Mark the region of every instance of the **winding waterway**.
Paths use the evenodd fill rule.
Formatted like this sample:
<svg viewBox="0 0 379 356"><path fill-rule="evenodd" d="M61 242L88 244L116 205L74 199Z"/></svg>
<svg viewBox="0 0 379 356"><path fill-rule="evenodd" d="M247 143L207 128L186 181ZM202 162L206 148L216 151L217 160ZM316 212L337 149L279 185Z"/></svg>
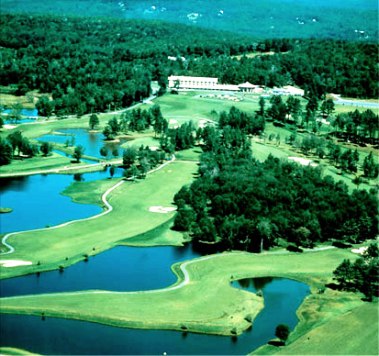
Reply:
<svg viewBox="0 0 379 356"><path fill-rule="evenodd" d="M235 339L227 337L189 333L185 334L173 331L145 330L140 330L117 328L92 323L52 318L42 319L37 317L0 314L0 330L2 337L2 345L23 348L42 354L137 354L141 355L152 354L184 354L235 355L246 354L273 339L276 326L280 323L286 323L292 330L297 322L296 311L304 298L309 292L308 285L287 279L262 279L251 279L247 290L255 291L254 285L259 284L266 306L256 319L252 330L247 331ZM99 269L96 273L101 281L101 285L109 284L106 289L121 290L146 289L150 287L158 287L156 277L163 283L162 276L168 276L172 280L172 273L166 268L161 272L161 263L169 265L168 256L173 258L170 262L181 260L191 256L190 250L184 250L178 254L172 246L159 249L153 248L145 248L146 254L150 256L151 250L158 258L156 263L151 263L154 259L144 257L133 271L136 274L129 279L123 276L121 282L117 268L106 269L100 255L97 262L95 257L88 265L93 264L94 270ZM41 282L41 287L35 282L34 293L52 290L48 285L57 282L71 267L61 275L56 271L48 283ZM107 260L125 254L124 258L129 259L130 248L117 248L108 252ZM71 278L77 279L71 281L72 285L77 285L89 286L85 280L89 276L76 273ZM16 281L26 277L14 278L15 282L13 286L9 286L8 281L0 288L6 293L13 289L11 294L17 293ZM43 273L39 278L35 276L29 276L35 280L43 280ZM238 282L234 282L235 287L241 287ZM148 262L147 266L143 267L144 261ZM140 279L145 279L142 285ZM97 280L93 286L98 285ZM104 275L100 269L104 269ZM122 263L121 268L126 266Z"/></svg>

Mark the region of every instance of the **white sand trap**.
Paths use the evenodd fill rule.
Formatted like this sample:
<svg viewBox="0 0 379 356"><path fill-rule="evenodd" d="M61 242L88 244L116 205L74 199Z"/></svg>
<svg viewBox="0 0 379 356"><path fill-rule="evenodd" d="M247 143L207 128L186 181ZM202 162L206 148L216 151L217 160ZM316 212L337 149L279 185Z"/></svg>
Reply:
<svg viewBox="0 0 379 356"><path fill-rule="evenodd" d="M170 212L172 212L176 210L176 207L171 207L155 206L151 206L149 209L150 212L157 213L161 213L166 214Z"/></svg>
<svg viewBox="0 0 379 356"><path fill-rule="evenodd" d="M2 126L4 127L2 128L7 129L12 129L18 126L14 125L8 124L6 124Z"/></svg>
<svg viewBox="0 0 379 356"><path fill-rule="evenodd" d="M354 253L362 255L365 253L368 247L361 247L357 249L352 249L351 251Z"/></svg>
<svg viewBox="0 0 379 356"><path fill-rule="evenodd" d="M169 125L173 127L174 129L179 128L179 126L178 121L174 119L170 119L169 121Z"/></svg>
<svg viewBox="0 0 379 356"><path fill-rule="evenodd" d="M298 163L305 166L311 165L309 166L315 167L318 165L312 161L312 160L299 157L288 157L288 159Z"/></svg>
<svg viewBox="0 0 379 356"><path fill-rule="evenodd" d="M198 123L198 127L201 128L203 128L209 125L215 125L215 121L208 119L200 119Z"/></svg>
<svg viewBox="0 0 379 356"><path fill-rule="evenodd" d="M157 146L149 146L149 147L151 151L155 151L159 150L159 147Z"/></svg>
<svg viewBox="0 0 379 356"><path fill-rule="evenodd" d="M10 267L24 266L28 265L32 265L32 262L28 261L20 260L0 260L0 265L7 268Z"/></svg>

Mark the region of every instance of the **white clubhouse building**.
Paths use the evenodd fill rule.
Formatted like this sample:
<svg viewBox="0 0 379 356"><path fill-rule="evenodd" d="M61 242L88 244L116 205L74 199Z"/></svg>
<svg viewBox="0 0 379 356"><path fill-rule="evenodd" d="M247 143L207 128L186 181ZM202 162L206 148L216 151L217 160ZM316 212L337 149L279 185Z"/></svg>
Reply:
<svg viewBox="0 0 379 356"><path fill-rule="evenodd" d="M175 89L188 90L213 90L226 91L248 93L263 94L263 89L261 86L252 84L248 82L236 85L230 84L218 84L218 78L208 77L177 76L168 76L168 84L169 88ZM271 95L285 95L304 96L304 90L291 86L285 86L281 88L274 88L269 91Z"/></svg>
<svg viewBox="0 0 379 356"><path fill-rule="evenodd" d="M218 84L218 78L206 77L177 76L169 76L168 79L168 84L169 88L184 89L191 89L214 90L226 91L258 93L262 90L260 86L254 85L248 82L241 84L237 85L229 84Z"/></svg>

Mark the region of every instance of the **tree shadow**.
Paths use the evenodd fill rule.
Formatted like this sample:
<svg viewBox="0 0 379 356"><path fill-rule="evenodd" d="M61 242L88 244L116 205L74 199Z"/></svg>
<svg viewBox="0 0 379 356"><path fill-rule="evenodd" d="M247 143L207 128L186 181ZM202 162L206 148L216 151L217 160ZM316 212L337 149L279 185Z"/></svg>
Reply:
<svg viewBox="0 0 379 356"><path fill-rule="evenodd" d="M270 345L277 347L283 346L286 344L282 341L275 340L271 340L267 343Z"/></svg>

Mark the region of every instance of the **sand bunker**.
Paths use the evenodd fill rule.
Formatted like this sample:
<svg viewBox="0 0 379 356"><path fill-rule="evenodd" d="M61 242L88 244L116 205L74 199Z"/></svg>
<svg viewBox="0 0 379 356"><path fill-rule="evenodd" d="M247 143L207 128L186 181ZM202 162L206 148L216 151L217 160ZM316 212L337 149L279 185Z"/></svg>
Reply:
<svg viewBox="0 0 379 356"><path fill-rule="evenodd" d="M354 253L362 255L365 253L368 247L361 247L359 248L350 250Z"/></svg>
<svg viewBox="0 0 379 356"><path fill-rule="evenodd" d="M288 157L288 159L298 163L305 166L310 166L315 167L318 165L312 161L312 160L299 157Z"/></svg>
<svg viewBox="0 0 379 356"><path fill-rule="evenodd" d="M179 124L177 120L173 119L170 119L169 121L169 125L172 126L170 127L174 129L179 128Z"/></svg>
<svg viewBox="0 0 379 356"><path fill-rule="evenodd" d="M171 207L155 206L151 206L149 209L150 212L157 213L164 213L164 214L175 211L176 209L176 207Z"/></svg>
<svg viewBox="0 0 379 356"><path fill-rule="evenodd" d="M28 261L20 260L0 260L0 265L7 268L10 267L24 266L28 265L32 265L32 262Z"/></svg>
<svg viewBox="0 0 379 356"><path fill-rule="evenodd" d="M215 121L207 119L200 119L198 125L199 128L203 128L209 125L213 125L213 127L216 123Z"/></svg>

